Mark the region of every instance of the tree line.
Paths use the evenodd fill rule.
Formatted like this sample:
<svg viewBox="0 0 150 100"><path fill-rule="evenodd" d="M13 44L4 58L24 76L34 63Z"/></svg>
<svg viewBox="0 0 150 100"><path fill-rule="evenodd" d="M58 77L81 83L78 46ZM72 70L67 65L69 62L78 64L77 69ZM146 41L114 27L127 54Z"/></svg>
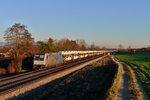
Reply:
<svg viewBox="0 0 150 100"><path fill-rule="evenodd" d="M22 72L22 63L25 58L33 56L36 53L54 52L55 52L67 50L100 50L99 46L97 46L93 43L90 45L87 44L85 40L82 39L78 40L71 40L66 38L58 40L56 39L52 39L51 37L46 41L39 41L35 42L33 36L32 38L32 34L28 31L26 26L21 24L17 24L19 23L15 24L11 27L10 27L5 31L4 38L7 42L12 44L11 47L3 48L1 49L4 50L9 50L11 58L12 59L8 67L7 71L4 69L0 68L0 74L4 72L4 73L6 72L11 73L15 73Z"/></svg>
<svg viewBox="0 0 150 100"><path fill-rule="evenodd" d="M100 48L94 44L94 43L89 46L87 44L85 41L86 40L79 39L81 40L70 40L66 38L65 38L58 40L54 40L51 38L49 38L46 42L42 41L38 41L37 44L39 48L39 50L41 53L44 52L55 52L69 50L100 50Z"/></svg>

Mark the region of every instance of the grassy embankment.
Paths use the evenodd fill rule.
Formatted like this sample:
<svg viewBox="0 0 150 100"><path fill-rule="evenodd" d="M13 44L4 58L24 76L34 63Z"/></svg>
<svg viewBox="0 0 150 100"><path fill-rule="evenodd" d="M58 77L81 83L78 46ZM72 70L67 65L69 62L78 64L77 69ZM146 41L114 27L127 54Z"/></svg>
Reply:
<svg viewBox="0 0 150 100"><path fill-rule="evenodd" d="M116 64L118 66L117 71L114 78L113 82L110 88L107 92L106 97L105 99L108 100L116 100L116 99L119 89L120 84L119 86L120 83L120 79L122 74L122 68L120 64L120 63L113 59L113 57L111 57L112 59Z"/></svg>
<svg viewBox="0 0 150 100"><path fill-rule="evenodd" d="M140 80L144 88L146 93L147 93L150 99L150 52L137 52L139 53L131 54L119 54L115 56L120 59L122 61L129 65L133 68Z"/></svg>
<svg viewBox="0 0 150 100"><path fill-rule="evenodd" d="M90 65L86 66L86 67L81 69L66 76L56 80L48 84L44 87L38 91L37 91L31 95L27 96L28 100L31 99L37 100L44 99L62 100L70 100L74 99L83 100L100 100L109 99L106 97L112 96L111 99L114 100L117 93L118 85L116 81L118 80L118 69L119 67L108 57L104 58L104 59Z"/></svg>
<svg viewBox="0 0 150 100"><path fill-rule="evenodd" d="M140 90L138 86L138 83L137 83L135 75L133 71L130 67L129 65L128 67L128 65L124 63L123 66L124 64L127 74L127 75L129 86L128 88L130 93L130 99L135 100L142 100L142 95Z"/></svg>

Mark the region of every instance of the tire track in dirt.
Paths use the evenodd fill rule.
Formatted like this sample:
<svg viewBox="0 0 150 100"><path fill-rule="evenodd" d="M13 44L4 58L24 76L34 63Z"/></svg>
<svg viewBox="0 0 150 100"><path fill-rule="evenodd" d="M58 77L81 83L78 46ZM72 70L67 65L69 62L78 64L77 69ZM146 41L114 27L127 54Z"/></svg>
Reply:
<svg viewBox="0 0 150 100"><path fill-rule="evenodd" d="M126 71L123 65L121 63L122 67L122 74L120 82L120 85L117 97L117 100L129 100L129 94L128 87L128 83Z"/></svg>

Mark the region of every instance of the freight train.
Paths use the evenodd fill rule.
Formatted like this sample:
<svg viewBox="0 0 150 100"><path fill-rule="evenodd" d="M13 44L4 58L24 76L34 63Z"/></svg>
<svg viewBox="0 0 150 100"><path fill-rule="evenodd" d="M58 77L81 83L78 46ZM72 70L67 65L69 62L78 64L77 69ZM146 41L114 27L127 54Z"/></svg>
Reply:
<svg viewBox="0 0 150 100"><path fill-rule="evenodd" d="M33 69L38 70L42 69L46 69L52 67L63 64L73 61L89 57L94 56L105 54L109 52L110 51L60 51L60 52L44 53L38 53L34 55Z"/></svg>

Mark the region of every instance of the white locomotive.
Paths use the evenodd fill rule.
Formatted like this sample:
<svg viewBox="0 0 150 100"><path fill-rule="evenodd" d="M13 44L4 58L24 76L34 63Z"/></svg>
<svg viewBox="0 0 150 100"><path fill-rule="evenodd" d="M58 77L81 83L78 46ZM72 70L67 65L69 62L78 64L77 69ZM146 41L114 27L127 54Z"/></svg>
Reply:
<svg viewBox="0 0 150 100"><path fill-rule="evenodd" d="M86 58L86 57L98 55L106 53L106 51L60 51L60 52L44 53L38 53L35 55L34 56L34 67L32 68L37 69L41 69L51 67L62 64L73 61L79 59Z"/></svg>

